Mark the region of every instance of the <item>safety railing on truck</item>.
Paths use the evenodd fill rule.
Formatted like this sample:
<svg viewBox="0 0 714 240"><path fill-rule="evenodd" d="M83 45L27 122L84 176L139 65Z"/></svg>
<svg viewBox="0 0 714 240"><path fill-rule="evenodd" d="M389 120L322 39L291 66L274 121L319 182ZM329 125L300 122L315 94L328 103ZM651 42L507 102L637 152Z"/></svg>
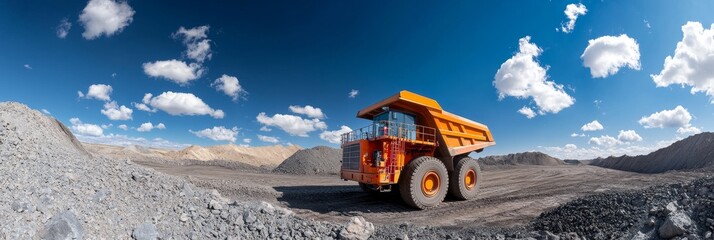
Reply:
<svg viewBox="0 0 714 240"><path fill-rule="evenodd" d="M410 140L419 142L436 143L436 129L420 125L388 121L378 121L371 125L346 133L341 136L342 145L355 141L364 139L371 140L383 137L394 137L406 140Z"/></svg>

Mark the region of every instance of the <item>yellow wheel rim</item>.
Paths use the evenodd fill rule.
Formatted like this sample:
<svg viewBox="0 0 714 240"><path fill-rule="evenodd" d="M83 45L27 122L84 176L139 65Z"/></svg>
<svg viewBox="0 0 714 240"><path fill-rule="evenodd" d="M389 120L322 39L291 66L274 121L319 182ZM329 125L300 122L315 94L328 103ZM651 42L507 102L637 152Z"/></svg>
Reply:
<svg viewBox="0 0 714 240"><path fill-rule="evenodd" d="M428 171L424 176L422 180L422 191L426 197L431 197L435 195L439 192L440 184L440 179L438 174L434 171Z"/></svg>
<svg viewBox="0 0 714 240"><path fill-rule="evenodd" d="M466 173L464 177L464 184L466 188L466 189L471 190L475 187L477 179L477 177L475 172L473 169L469 169Z"/></svg>

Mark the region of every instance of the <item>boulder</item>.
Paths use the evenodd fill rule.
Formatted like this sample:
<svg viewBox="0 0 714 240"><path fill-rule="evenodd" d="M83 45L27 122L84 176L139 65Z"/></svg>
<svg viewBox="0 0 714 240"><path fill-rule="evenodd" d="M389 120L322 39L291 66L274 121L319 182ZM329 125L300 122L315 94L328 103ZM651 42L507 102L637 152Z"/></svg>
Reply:
<svg viewBox="0 0 714 240"><path fill-rule="evenodd" d="M154 225L148 222L145 222L134 229L132 233L132 237L137 240L154 240L158 239L158 233Z"/></svg>
<svg viewBox="0 0 714 240"><path fill-rule="evenodd" d="M341 239L358 240L364 240L368 239L375 230L374 225L371 223L366 221L363 217L359 216L360 217L353 217L347 225L346 228L341 230L339 235Z"/></svg>
<svg viewBox="0 0 714 240"><path fill-rule="evenodd" d="M668 239L684 234L689 227L690 227L692 223L690 218L684 212L678 211L680 212L674 212L669 214L664 223L660 226L659 231L659 235L661 238Z"/></svg>
<svg viewBox="0 0 714 240"><path fill-rule="evenodd" d="M44 227L43 233L41 235L41 239L60 240L83 239L84 235L84 229L72 211L67 210L55 215L48 220Z"/></svg>

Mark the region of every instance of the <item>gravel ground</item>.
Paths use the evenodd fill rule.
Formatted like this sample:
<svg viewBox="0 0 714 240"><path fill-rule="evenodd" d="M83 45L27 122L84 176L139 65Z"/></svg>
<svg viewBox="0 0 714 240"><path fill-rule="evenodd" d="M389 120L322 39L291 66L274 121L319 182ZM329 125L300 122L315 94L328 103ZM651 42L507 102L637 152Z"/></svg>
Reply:
<svg viewBox="0 0 714 240"><path fill-rule="evenodd" d="M324 146L318 146L313 148L300 150L288 158L281 164L272 171L278 173L308 175L335 175L339 174L342 155L342 151L343 150Z"/></svg>

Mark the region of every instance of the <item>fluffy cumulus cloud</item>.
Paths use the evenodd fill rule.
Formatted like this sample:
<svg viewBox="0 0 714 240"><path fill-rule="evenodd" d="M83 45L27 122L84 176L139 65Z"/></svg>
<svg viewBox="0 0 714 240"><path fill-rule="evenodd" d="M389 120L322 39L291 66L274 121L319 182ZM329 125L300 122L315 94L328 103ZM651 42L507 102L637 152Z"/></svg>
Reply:
<svg viewBox="0 0 714 240"><path fill-rule="evenodd" d="M162 130L167 128L166 127L163 123L160 123L156 125L154 125L150 122L146 122L146 123L141 124L139 128L137 128L137 131L142 132L149 132L153 130L154 129L158 129Z"/></svg>
<svg viewBox="0 0 714 240"><path fill-rule="evenodd" d="M341 142L341 136L346 133L348 133L352 131L352 129L348 127L343 125L339 130L329 131L324 131L318 136L322 139L331 143L336 144L340 144Z"/></svg>
<svg viewBox="0 0 714 240"><path fill-rule="evenodd" d="M214 126L213 128L209 128L198 131L189 130L189 132L201 138L207 138L216 141L225 141L234 142L238 139L236 137L238 134L238 128L234 127L229 129L222 126Z"/></svg>
<svg viewBox="0 0 714 240"><path fill-rule="evenodd" d="M239 98L244 98L247 93L240 84L238 78L224 74L219 78L217 79L210 85L214 87L218 90L229 96L236 102Z"/></svg>
<svg viewBox="0 0 714 240"><path fill-rule="evenodd" d="M123 105L119 106L115 101L110 101L112 102L106 102L104 105L104 109L100 110L101 113L106 116L111 120L131 120L132 116L133 110Z"/></svg>
<svg viewBox="0 0 714 240"><path fill-rule="evenodd" d="M357 98L355 97L359 94L359 90L353 89L348 93L348 97L351 98Z"/></svg>
<svg viewBox="0 0 714 240"><path fill-rule="evenodd" d="M640 70L640 55L639 46L636 40L627 36L625 33L619 36L605 36L589 40L589 43L581 57L584 66L590 68L591 75L595 78L604 78L610 75L616 74L621 68L626 67L637 70Z"/></svg>
<svg viewBox="0 0 714 240"><path fill-rule="evenodd" d="M279 139L275 137L261 135L257 135L258 139L263 142L272 143L278 143L279 141Z"/></svg>
<svg viewBox="0 0 714 240"><path fill-rule="evenodd" d="M307 105L303 107L294 105L290 105L289 108L291 112L298 114L306 115L307 117L320 119L324 119L326 117L325 116L321 109Z"/></svg>
<svg viewBox="0 0 714 240"><path fill-rule="evenodd" d="M575 99L569 95L563 90L563 86L547 79L547 69L541 66L535 59L542 53L542 49L530 42L530 36L519 39L519 51L512 57L503 63L497 72L493 84L497 88L500 99L510 96L521 99L532 98L538 108L538 113L542 115L546 113L557 113L563 109L575 104Z"/></svg>
<svg viewBox="0 0 714 240"><path fill-rule="evenodd" d="M328 127L325 123L318 119L304 119L298 116L285 114L275 114L271 117L272 116L268 116L262 111L256 118L258 122L265 126L272 127L277 127L281 129L287 133L293 136L308 137L308 133L318 130L324 130Z"/></svg>
<svg viewBox="0 0 714 240"><path fill-rule="evenodd" d="M569 136L574 137L585 137L587 136L583 133L577 134L579 133L573 133Z"/></svg>
<svg viewBox="0 0 714 240"><path fill-rule="evenodd" d="M78 91L78 96L81 98L91 99L95 99L105 101L110 101L111 99L110 95L111 95L113 90L112 86L103 84L92 84L94 85L90 85L86 94L80 91Z"/></svg>
<svg viewBox="0 0 714 240"><path fill-rule="evenodd" d="M161 77L181 85L185 85L194 80L198 79L203 75L204 69L200 64L194 63L187 63L183 61L173 59L171 60L157 61L144 63L143 68L146 75L153 77Z"/></svg>
<svg viewBox="0 0 714 240"><path fill-rule="evenodd" d="M582 126L581 129L583 131L595 131L602 130L604 129L603 125L596 120L593 121L588 123Z"/></svg>
<svg viewBox="0 0 714 240"><path fill-rule="evenodd" d="M615 138L608 135L602 135L604 136L596 137L592 137L588 142L589 144L594 145L601 147L610 148L622 143L621 141Z"/></svg>
<svg viewBox="0 0 714 240"><path fill-rule="evenodd" d="M618 135L617 138L619 141L624 142L633 142L642 141L643 139L642 137L633 130L620 130Z"/></svg>
<svg viewBox="0 0 714 240"><path fill-rule="evenodd" d="M65 39L68 34L70 30L72 25L68 20L69 19L65 18L63 19L62 19L56 29L56 34L58 38Z"/></svg>
<svg viewBox="0 0 714 240"><path fill-rule="evenodd" d="M125 1L103 0L90 0L78 18L86 30L81 34L84 38L89 40L97 38L103 35L107 36L111 36L121 31L132 22L135 11Z"/></svg>
<svg viewBox="0 0 714 240"><path fill-rule="evenodd" d="M587 13L587 9L586 6L581 3L577 3L579 4L567 4L566 9L565 8L564 13L568 19L568 23L562 23L560 29L562 32L569 33L575 28L575 24L579 16L583 16Z"/></svg>
<svg viewBox="0 0 714 240"><path fill-rule="evenodd" d="M646 128L675 128L689 126L692 118L691 114L685 108L680 105L670 110L664 110L651 114L650 116L642 117L638 122Z"/></svg>
<svg viewBox="0 0 714 240"><path fill-rule="evenodd" d="M252 142L252 139L248 138L244 138L243 141L244 143L249 144Z"/></svg>
<svg viewBox="0 0 714 240"><path fill-rule="evenodd" d="M185 54L187 57L200 63L212 57L210 46L210 41L207 37L207 33L209 29L209 26L201 26L193 28L187 29L185 27L181 26L178 31L173 34L174 38L181 38L183 41L187 48Z"/></svg>
<svg viewBox="0 0 714 240"><path fill-rule="evenodd" d="M685 126L678 128L677 133L683 135L687 135L685 136L701 133L701 131L699 128L689 125L687 126Z"/></svg>
<svg viewBox="0 0 714 240"><path fill-rule="evenodd" d="M225 115L223 111L219 109L214 109L209 106L201 99L190 93L184 93L167 91L161 94L161 95L154 97L150 93L145 95L142 101L143 103L156 109L159 109L171 115L177 116L186 115L209 115L217 119L222 119Z"/></svg>
<svg viewBox="0 0 714 240"><path fill-rule="evenodd" d="M128 130L128 126L124 124L120 124L122 125L118 125L117 127L122 130L126 131Z"/></svg>
<svg viewBox="0 0 714 240"><path fill-rule="evenodd" d="M651 75L651 77L658 87L666 87L672 85L690 86L692 95L701 91L710 97L710 102L714 105L714 71L711 70L714 65L714 24L708 29L704 28L702 24L698 22L689 22L682 27L683 39L677 45L673 56L667 56L664 61L664 66L660 73Z"/></svg>
<svg viewBox="0 0 714 240"><path fill-rule="evenodd" d="M271 132L272 130L272 129L266 126L262 126L259 130L265 132Z"/></svg>
<svg viewBox="0 0 714 240"><path fill-rule="evenodd" d="M527 117L529 119L533 118L537 115L532 109L532 108L524 106L520 109L517 111Z"/></svg>
<svg viewBox="0 0 714 240"><path fill-rule="evenodd" d="M77 134L80 135L93 136L97 137L99 136L103 136L103 130L100 125L84 123L78 118L71 118L70 121L71 125L71 129Z"/></svg>

